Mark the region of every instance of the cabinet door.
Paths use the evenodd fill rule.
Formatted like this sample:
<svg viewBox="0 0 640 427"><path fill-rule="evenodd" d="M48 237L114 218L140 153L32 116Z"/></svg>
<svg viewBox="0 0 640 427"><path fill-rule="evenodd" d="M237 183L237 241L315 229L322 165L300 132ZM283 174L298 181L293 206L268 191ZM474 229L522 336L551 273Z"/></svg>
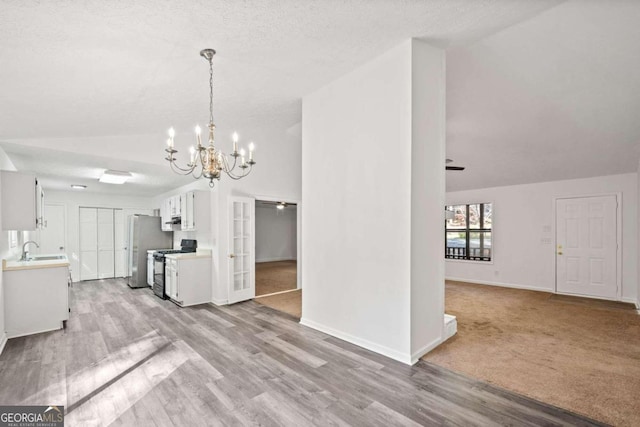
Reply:
<svg viewBox="0 0 640 427"><path fill-rule="evenodd" d="M171 224L167 224L171 219L171 214L170 209L171 211L170 203L171 205L171 199L165 199L162 204L161 209L161 227L163 231L171 231Z"/></svg>
<svg viewBox="0 0 640 427"><path fill-rule="evenodd" d="M191 192L187 193L185 197L186 201L185 203L186 211L186 215L182 214L184 219L186 216L187 230L195 230L195 192L191 191Z"/></svg>
<svg viewBox="0 0 640 427"><path fill-rule="evenodd" d="M37 228L41 229L45 227L44 218L44 192L40 184L36 179L36 198L37 196L36 205L36 220Z"/></svg>
<svg viewBox="0 0 640 427"><path fill-rule="evenodd" d="M153 287L154 279L154 259L152 254L148 254L147 265L147 284L151 287Z"/></svg>
<svg viewBox="0 0 640 427"><path fill-rule="evenodd" d="M174 274L174 285L173 289L174 293L173 299L177 301L179 301L180 293L180 286L179 269L179 265L178 261L174 261L172 273Z"/></svg>
<svg viewBox="0 0 640 427"><path fill-rule="evenodd" d="M172 288L173 288L170 262L169 260L165 260L165 294L170 297L172 296Z"/></svg>
<svg viewBox="0 0 640 427"><path fill-rule="evenodd" d="M179 195L175 196L174 195L174 199L175 211L174 216L180 216L181 214L181 196Z"/></svg>
<svg viewBox="0 0 640 427"><path fill-rule="evenodd" d="M187 206L187 202L189 193L185 195L180 196L181 208L181 215L180 213L181 219L181 229L184 230L190 230L188 219L188 214L189 210Z"/></svg>

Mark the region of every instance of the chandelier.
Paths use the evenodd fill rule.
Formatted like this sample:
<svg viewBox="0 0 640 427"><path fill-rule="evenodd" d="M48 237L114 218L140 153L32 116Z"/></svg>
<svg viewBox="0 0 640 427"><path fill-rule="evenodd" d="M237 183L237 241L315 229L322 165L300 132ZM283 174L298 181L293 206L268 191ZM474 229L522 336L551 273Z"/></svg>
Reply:
<svg viewBox="0 0 640 427"><path fill-rule="evenodd" d="M210 112L208 128L209 128L208 147L203 146L201 140L201 128L197 125L195 129L197 146L190 146L190 160L185 167L179 167L174 156L178 152L174 147L175 132L173 128L169 128L169 137L166 150L168 154L165 160L169 161L171 169L176 173L183 175L191 174L197 179L204 178L209 180L209 187L214 188L214 180L219 180L223 172L234 180L238 180L248 175L251 171L254 164L253 152L255 147L253 143L249 143L249 156L246 160L246 151L242 149L238 151L238 135L234 131L233 138L233 151L229 156L214 147L214 133L215 127L213 119L213 78L212 59L216 52L214 49L203 49L199 54L209 62L209 75L210 97L209 108Z"/></svg>

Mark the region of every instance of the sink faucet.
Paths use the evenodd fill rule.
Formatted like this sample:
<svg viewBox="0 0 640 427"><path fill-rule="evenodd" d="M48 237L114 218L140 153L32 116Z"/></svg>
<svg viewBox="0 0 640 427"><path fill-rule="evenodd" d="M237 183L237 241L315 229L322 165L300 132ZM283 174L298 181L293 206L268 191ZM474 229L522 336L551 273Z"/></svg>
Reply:
<svg viewBox="0 0 640 427"><path fill-rule="evenodd" d="M37 242L33 241L28 241L24 243L22 249L22 254L20 260L21 261L27 261L28 259L27 254L26 247L29 243L33 243L34 244L39 248L39 246Z"/></svg>

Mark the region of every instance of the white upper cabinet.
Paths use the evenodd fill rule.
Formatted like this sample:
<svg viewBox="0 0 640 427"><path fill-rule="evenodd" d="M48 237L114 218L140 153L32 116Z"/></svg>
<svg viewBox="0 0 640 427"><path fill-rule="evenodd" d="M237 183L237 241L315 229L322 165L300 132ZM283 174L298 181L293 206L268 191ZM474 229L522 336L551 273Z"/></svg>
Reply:
<svg viewBox="0 0 640 427"><path fill-rule="evenodd" d="M171 208L170 203L171 199L166 199L162 202L161 209L161 227L163 231L172 231L171 218Z"/></svg>
<svg viewBox="0 0 640 427"><path fill-rule="evenodd" d="M6 171L1 171L1 177L2 199L2 230L7 231L11 230L24 231L36 230L43 227L44 207L44 192L39 184L35 175Z"/></svg>
<svg viewBox="0 0 640 427"><path fill-rule="evenodd" d="M182 201L181 220L181 229L185 231L210 231L211 207L211 203L210 192L206 191L190 191L181 196Z"/></svg>

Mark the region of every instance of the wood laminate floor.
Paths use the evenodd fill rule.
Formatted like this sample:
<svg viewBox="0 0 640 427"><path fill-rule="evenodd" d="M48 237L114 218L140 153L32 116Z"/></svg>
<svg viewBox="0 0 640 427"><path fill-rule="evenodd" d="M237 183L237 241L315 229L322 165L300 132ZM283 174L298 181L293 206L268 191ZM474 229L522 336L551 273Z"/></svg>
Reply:
<svg viewBox="0 0 640 427"><path fill-rule="evenodd" d="M599 425L593 421L503 390L423 361L409 367L298 324L289 316L253 302L224 307L205 305L182 309L167 301L160 300L147 289L129 289L120 279L75 284L72 291L72 313L66 330L9 340L0 359L0 404L65 404L67 426L115 425L122 426L285 425L289 426L324 425L458 425L462 426L519 425Z"/></svg>

